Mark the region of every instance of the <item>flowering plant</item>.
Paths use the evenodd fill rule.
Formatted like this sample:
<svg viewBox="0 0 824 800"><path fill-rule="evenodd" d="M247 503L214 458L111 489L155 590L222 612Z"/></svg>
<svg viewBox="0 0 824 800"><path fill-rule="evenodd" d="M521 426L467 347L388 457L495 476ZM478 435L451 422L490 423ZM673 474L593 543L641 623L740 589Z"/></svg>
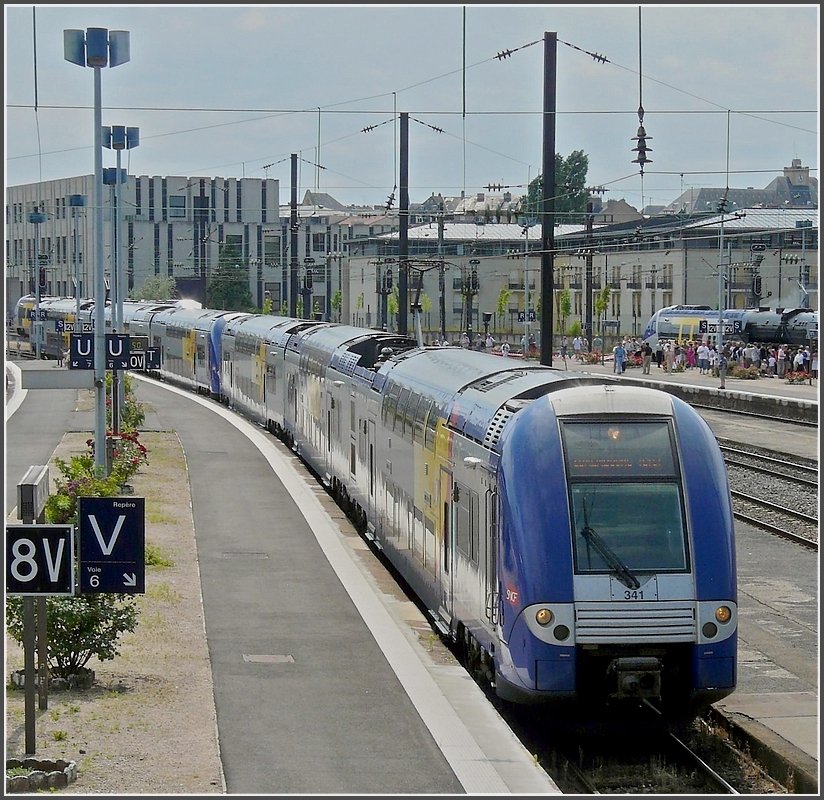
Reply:
<svg viewBox="0 0 824 800"><path fill-rule="evenodd" d="M148 463L148 450L139 440L139 433L135 431L123 431L115 435L111 431L107 431L107 441L111 440L112 444L111 457L111 470L110 477L118 480L120 485L124 485L139 469L143 464ZM95 451L95 440L91 438L86 441L93 459Z"/></svg>
<svg viewBox="0 0 824 800"><path fill-rule="evenodd" d="M753 366L743 366L735 365L729 372L729 377L741 379L757 379L761 376L758 368Z"/></svg>
<svg viewBox="0 0 824 800"><path fill-rule="evenodd" d="M798 384L807 383L809 379L809 375L803 371L793 371L785 373L785 381L789 384Z"/></svg>

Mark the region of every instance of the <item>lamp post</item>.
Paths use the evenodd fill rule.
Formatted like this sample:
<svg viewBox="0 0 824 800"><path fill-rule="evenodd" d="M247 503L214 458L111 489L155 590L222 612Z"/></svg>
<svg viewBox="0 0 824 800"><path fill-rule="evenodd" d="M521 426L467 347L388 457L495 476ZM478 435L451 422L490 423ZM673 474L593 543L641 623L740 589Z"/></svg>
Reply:
<svg viewBox="0 0 824 800"><path fill-rule="evenodd" d="M40 310L41 288L41 275L45 274L45 268L40 262L40 237L39 228L40 224L46 221L46 214L36 210L28 214L28 221L33 223L35 228L35 240L34 259L36 272L35 285L35 308L34 312L35 316L32 327L34 333L35 357L38 361L41 356L41 331Z"/></svg>
<svg viewBox="0 0 824 800"><path fill-rule="evenodd" d="M94 152L95 170L94 193L94 275L95 279L94 326L94 381L96 393L95 438L95 466L100 475L106 475L105 357L105 319L104 315L105 293L103 254L103 196L101 68L105 66L115 67L130 60L129 31L109 31L104 28L87 28L85 33L81 30L64 30L64 59L80 66L91 66L94 71Z"/></svg>
<svg viewBox="0 0 824 800"><path fill-rule="evenodd" d="M312 308L313 276L312 268L315 262L314 257L304 257L305 268L303 284L301 291L303 298L303 319L313 319Z"/></svg>
<svg viewBox="0 0 824 800"><path fill-rule="evenodd" d="M724 278L725 272L723 243L725 214L727 202L727 190L719 201L718 210L721 215L719 233L719 252L718 275L718 327L716 339L716 350L720 357L722 347L724 331L723 328L723 314Z"/></svg>
<svg viewBox="0 0 824 800"><path fill-rule="evenodd" d="M81 286L77 244L78 233L77 229L78 225L77 220L77 209L86 205L86 199L84 195L77 194L69 196L69 205L72 209L72 215L74 232L73 241L73 265L75 288L76 310L76 319L79 321L81 300Z"/></svg>
<svg viewBox="0 0 824 800"><path fill-rule="evenodd" d="M133 149L139 145L139 127L110 126L103 129L104 146L116 150L116 179L114 183L115 209L114 226L115 244L113 262L112 301L113 309L116 313L112 316L114 332L118 332L123 323L123 296L122 267L120 255L122 251L122 213L121 184L127 182L127 176L121 169L121 150L126 149Z"/></svg>
<svg viewBox="0 0 824 800"><path fill-rule="evenodd" d="M118 154L118 167L104 169L103 182L111 187L111 253L111 333L119 333L122 316L122 300L120 296L120 268L119 247L121 234L120 227L120 185L125 179L119 166L119 151ZM120 431L120 411L124 403L124 388L119 379L119 371L113 368L111 391L111 430L116 436ZM111 129L104 128L104 146L111 147Z"/></svg>
<svg viewBox="0 0 824 800"><path fill-rule="evenodd" d="M337 261L337 291L341 294L339 295L338 316L338 322L342 322L343 309L344 289L342 277L342 261L344 256L344 252L330 252L326 254L327 258L327 319L331 321L332 315L332 299L331 295L332 277L332 270L331 263L333 260Z"/></svg>

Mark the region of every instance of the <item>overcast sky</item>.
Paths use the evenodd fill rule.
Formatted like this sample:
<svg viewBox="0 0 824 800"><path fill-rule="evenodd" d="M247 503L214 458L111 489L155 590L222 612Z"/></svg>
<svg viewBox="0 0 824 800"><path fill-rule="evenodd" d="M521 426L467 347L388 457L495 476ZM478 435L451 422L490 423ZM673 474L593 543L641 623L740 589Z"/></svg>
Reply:
<svg viewBox="0 0 824 800"><path fill-rule="evenodd" d="M63 60L63 30L101 28L130 31L131 61L101 70L103 125L137 126L141 145L123 154L122 164L134 175L279 178L281 204L290 202L290 153L300 155L298 199L308 189L319 189L346 203L383 204L399 181L398 113L409 113L409 201L420 202L433 193L474 194L489 184L511 186L515 195L542 170L545 32L557 34L556 151L565 157L579 149L589 157L588 185L605 187L604 199L623 199L635 206L667 204L692 186L764 187L797 157L818 178L819 5L393 5L119 5L5 5L5 184L14 185L93 173L93 71ZM643 178L633 160L640 104L651 151ZM104 167L116 164L114 152L104 151Z"/></svg>

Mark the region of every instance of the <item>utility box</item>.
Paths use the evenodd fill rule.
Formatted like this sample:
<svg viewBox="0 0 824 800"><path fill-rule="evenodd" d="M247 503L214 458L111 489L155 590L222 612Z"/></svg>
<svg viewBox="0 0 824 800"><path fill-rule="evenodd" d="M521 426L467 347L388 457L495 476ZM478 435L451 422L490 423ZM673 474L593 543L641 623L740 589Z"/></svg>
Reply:
<svg viewBox="0 0 824 800"><path fill-rule="evenodd" d="M33 523L39 520L45 509L46 502L50 493L49 469L48 465L36 465L30 467L17 486L18 492L18 519L27 523Z"/></svg>

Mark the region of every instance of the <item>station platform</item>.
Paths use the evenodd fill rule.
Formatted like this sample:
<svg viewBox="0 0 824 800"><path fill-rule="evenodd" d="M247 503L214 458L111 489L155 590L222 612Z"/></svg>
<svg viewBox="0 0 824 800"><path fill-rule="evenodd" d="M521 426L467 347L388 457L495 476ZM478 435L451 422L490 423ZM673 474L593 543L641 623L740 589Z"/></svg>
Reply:
<svg viewBox="0 0 824 800"><path fill-rule="evenodd" d="M566 359L554 358L552 367L601 375L610 375L625 381L639 382L671 393L690 403L699 402L704 405L725 410L735 410L770 416L790 422L818 423L819 417L819 380L815 377L802 384L794 383L775 377L763 377L752 379L725 377L724 388L720 388L720 379L712 375L702 374L696 368L669 373L653 364L649 374L643 374L641 367L629 367L620 375L616 375L611 357L602 364L586 364L578 362L572 356Z"/></svg>
<svg viewBox="0 0 824 800"><path fill-rule="evenodd" d="M152 382L139 381L138 396L152 407L146 424L160 430L176 430L185 446L190 473L207 630L229 792L267 793L272 785L284 785L285 793L340 792L331 774L317 774L317 748L325 748L327 759L352 762L345 772L352 792L546 794L559 792L460 668L436 660L420 645L418 632L427 624L416 608L382 583L388 579L366 572L365 543L348 532L325 493L298 479L272 439L254 426L240 423L225 409L219 420L209 402ZM739 575L739 682L736 692L713 706L758 759L793 777L795 792L817 794L819 769L818 632L818 554L795 548L745 525L736 526ZM65 430L93 430L93 421L72 413L75 390L33 391L20 398L20 369L58 369L51 364L7 364L7 500L14 497L13 484L31 463L46 463ZM791 385L777 379L741 380L742 389L779 403L786 399L818 404L818 385ZM717 379L694 372L642 376L637 367L620 378L717 391ZM389 786L384 765L375 764L368 747L379 747L393 758L395 773ZM580 365L568 360L569 369L612 375L612 365ZM278 654L296 659L272 680ZM818 431L812 427L802 433L815 448ZM367 710L351 704L355 695L370 703ZM257 654L258 662L241 662L241 654ZM278 537L277 556L268 538L274 530ZM288 769L270 762L275 752Z"/></svg>

